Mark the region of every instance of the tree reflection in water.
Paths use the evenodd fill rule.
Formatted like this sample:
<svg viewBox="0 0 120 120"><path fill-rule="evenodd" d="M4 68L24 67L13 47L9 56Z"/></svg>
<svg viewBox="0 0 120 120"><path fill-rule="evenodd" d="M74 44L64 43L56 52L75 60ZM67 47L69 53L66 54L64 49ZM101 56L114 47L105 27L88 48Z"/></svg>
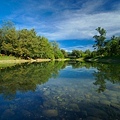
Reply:
<svg viewBox="0 0 120 120"><path fill-rule="evenodd" d="M105 91L106 87L106 82L109 81L114 84L115 83L120 83L120 65L116 64L112 64L92 63L87 63L75 61L63 62L48 62L36 63L17 65L13 67L2 69L0 71L0 94L2 94L5 100L6 99L13 99L15 96L17 91L24 92L30 91L34 91L36 90L36 86L44 83L48 81L49 79L49 78L53 77L55 78L59 74L59 70L65 68L67 64L68 65L72 65L72 67L73 69L85 67L85 68L90 69L91 67L96 68L96 70L93 74L95 81L93 84L100 87L97 90L98 93L103 92Z"/></svg>
<svg viewBox="0 0 120 120"><path fill-rule="evenodd" d="M106 89L106 82L108 81L114 84L116 83L120 83L120 64L111 64L95 63L90 63L92 62L85 63L74 61L75 62L70 62L70 65L71 63L73 69L77 68L81 68L84 67L88 69L92 67L97 69L95 70L97 71L94 71L93 75L95 79L95 82L93 84L97 86L99 86L99 88L97 90L98 93L104 92Z"/></svg>
<svg viewBox="0 0 120 120"><path fill-rule="evenodd" d="M106 82L109 81L114 84L116 83L120 83L120 64L98 64L96 67L98 71L93 73L94 76L96 81L95 80L94 85L98 85L99 87L97 91L100 93L100 92L104 92L106 88Z"/></svg>
<svg viewBox="0 0 120 120"><path fill-rule="evenodd" d="M13 67L2 69L0 71L0 94L2 94L5 100L6 99L13 99L15 96L17 91L24 92L31 91L35 91L37 85L39 84L39 85L44 83L48 81L48 79L52 77L56 77L58 74L60 69L65 67L64 62L44 62L42 63L35 63L27 64L17 65Z"/></svg>

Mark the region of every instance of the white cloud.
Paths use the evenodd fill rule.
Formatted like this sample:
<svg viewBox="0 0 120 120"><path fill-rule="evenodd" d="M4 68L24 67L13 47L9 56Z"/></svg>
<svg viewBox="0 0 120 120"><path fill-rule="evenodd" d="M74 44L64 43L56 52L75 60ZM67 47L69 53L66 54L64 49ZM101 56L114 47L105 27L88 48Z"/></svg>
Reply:
<svg viewBox="0 0 120 120"><path fill-rule="evenodd" d="M120 34L120 13L120 2L117 3L119 4L113 4L113 10L111 11L104 11L105 3L109 2L109 0L100 0L98 1L94 0L88 1L90 0L80 0L75 3L70 4L69 1L62 0L58 2L57 0L51 0L39 1L27 0L27 3L23 2L21 8L20 8L14 12L12 12L14 13L6 18L8 18L14 21L17 21L17 27L20 28L26 28L31 29L29 28L34 28L36 29L38 34L41 35L45 36L49 39L52 40L73 39L92 39L93 36L98 33L94 30L99 26L105 28L107 31L107 35L111 37L112 35L116 35ZM53 14L49 16L46 15L47 11L48 13L50 10Z"/></svg>
<svg viewBox="0 0 120 120"><path fill-rule="evenodd" d="M100 26L101 27L105 28L107 31L108 36L112 36L112 35L120 33L120 23L119 25L120 18L120 14L116 12L105 12L107 13L90 14L87 15L85 14L79 16L79 12L77 17L74 17L74 14L72 14L70 15L72 16L67 19L57 22L56 21L55 27L58 29L53 33L42 33L45 35L49 38L52 39L81 39L85 38L87 39L91 39L93 35L97 34L96 33L95 29ZM54 26L53 27L54 29Z"/></svg>
<svg viewBox="0 0 120 120"><path fill-rule="evenodd" d="M106 4L104 3L108 1L106 0L107 1L101 0L96 0L98 1L94 0L89 0L85 2L82 4L81 10L80 8L81 13L94 13L100 9L101 10L102 9L102 5Z"/></svg>

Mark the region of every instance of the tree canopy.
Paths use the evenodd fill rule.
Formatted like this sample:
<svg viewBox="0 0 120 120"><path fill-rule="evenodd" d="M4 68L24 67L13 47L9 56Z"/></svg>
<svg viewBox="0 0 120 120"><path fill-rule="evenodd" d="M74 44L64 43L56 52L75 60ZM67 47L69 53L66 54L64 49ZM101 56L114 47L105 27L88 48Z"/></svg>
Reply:
<svg viewBox="0 0 120 120"><path fill-rule="evenodd" d="M37 35L36 31L33 29L30 30L26 29L17 30L12 22L8 21L9 22L5 22L1 25L0 32L0 50L1 54L10 55L17 56L15 57L30 58L47 58L51 59L58 58L63 58L64 56L60 49L58 45L58 43L54 43L54 44L50 42L49 41L48 39L42 36Z"/></svg>
<svg viewBox="0 0 120 120"><path fill-rule="evenodd" d="M54 59L67 58L67 57L75 59L77 58L86 57L86 58L98 56L119 56L120 54L120 36L116 37L117 36L112 36L111 39L107 40L106 37L106 33L107 33L105 29L100 27L97 28L98 35L94 35L93 38L95 39L95 43L93 46L95 50L91 52L90 50L83 51L81 50L72 50L72 52L68 53L64 50L59 48L59 46L57 42L50 42L46 37L38 35L37 34L34 28L29 30L27 29L16 30L16 29L13 22L9 21L4 21L0 28L0 54L11 55L15 56L16 57L20 57L26 59L31 58L35 59L37 58Z"/></svg>
<svg viewBox="0 0 120 120"><path fill-rule="evenodd" d="M95 38L95 44L92 46L95 48L98 55L111 56L119 56L120 54L120 36L116 37L117 36L112 36L111 39L107 40L106 37L106 30L104 28L98 27L96 30L98 31L99 35L96 35L92 37Z"/></svg>

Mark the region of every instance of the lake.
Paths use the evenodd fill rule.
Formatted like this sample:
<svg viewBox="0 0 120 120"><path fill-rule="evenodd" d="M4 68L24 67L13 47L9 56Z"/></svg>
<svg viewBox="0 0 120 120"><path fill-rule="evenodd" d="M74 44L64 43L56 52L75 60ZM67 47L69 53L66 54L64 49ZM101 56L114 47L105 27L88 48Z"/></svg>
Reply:
<svg viewBox="0 0 120 120"><path fill-rule="evenodd" d="M114 64L92 63L85 63L74 61L64 62L52 62L32 63L28 63L12 66L14 67L1 68L0 73L0 120L120 120L120 64Z"/></svg>

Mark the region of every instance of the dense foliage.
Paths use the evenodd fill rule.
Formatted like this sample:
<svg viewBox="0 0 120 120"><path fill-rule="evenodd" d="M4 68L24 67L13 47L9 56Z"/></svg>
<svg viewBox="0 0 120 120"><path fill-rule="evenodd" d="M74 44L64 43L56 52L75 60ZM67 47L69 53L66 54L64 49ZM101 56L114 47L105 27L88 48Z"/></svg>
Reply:
<svg viewBox="0 0 120 120"><path fill-rule="evenodd" d="M108 40L106 38L106 30L103 29L105 28L98 27L96 30L98 31L99 35L96 35L92 37L95 38L95 44L93 46L96 50L97 55L102 56L119 56L120 54L120 36L116 37L114 36L110 38L112 39Z"/></svg>
<svg viewBox="0 0 120 120"><path fill-rule="evenodd" d="M94 51L90 51L89 49L85 51L79 50L72 50L72 52L68 53L64 50L62 48L62 51L59 47L58 43L54 41L55 42L48 42L50 41L46 38L42 36L37 35L36 31L34 29L28 30L29 29L16 30L15 26L14 25L11 21L6 21L8 22L3 22L0 29L0 52L1 54L10 55L27 59L30 58L36 59L37 58L43 58L48 59L46 58L52 59L69 58L73 59L80 58L89 58L99 56L120 56L120 37L113 36L110 40L107 40L106 37L106 30L103 28L99 27L95 30L97 30L99 34L92 37L95 39L95 43L93 46L95 50Z"/></svg>
<svg viewBox="0 0 120 120"><path fill-rule="evenodd" d="M108 40L106 37L106 30L103 28L99 27L96 29L99 34L98 35L94 35L93 37L95 40L95 44L93 45L94 51L90 51L89 49L85 51L79 50L72 50L72 52L68 54L69 57L74 59L75 58L80 58L82 57L86 59L90 58L99 57L103 57L108 56L106 57L110 56L108 57L116 56L120 56L120 36L116 37L117 36L112 36L111 39Z"/></svg>
<svg viewBox="0 0 120 120"><path fill-rule="evenodd" d="M61 51L57 43L54 42L54 43L49 42L47 38L43 37L37 35L36 31L34 29L28 30L29 29L16 30L13 23L8 21L3 23L0 29L0 53L3 54L8 55L12 55L17 57L28 58L48 58L52 59L57 58L63 58L64 56Z"/></svg>

